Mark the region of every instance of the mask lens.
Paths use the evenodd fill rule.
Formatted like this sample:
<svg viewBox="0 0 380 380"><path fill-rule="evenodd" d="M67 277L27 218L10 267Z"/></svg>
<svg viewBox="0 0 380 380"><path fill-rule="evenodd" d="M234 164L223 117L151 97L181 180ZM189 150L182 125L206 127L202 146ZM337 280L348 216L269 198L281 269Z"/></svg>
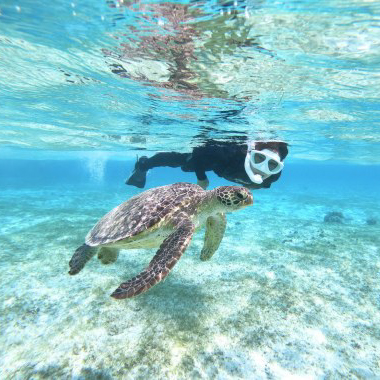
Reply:
<svg viewBox="0 0 380 380"><path fill-rule="evenodd" d="M269 170L271 171L275 170L278 166L278 163L274 160L270 159L272 160L269 160L268 165Z"/></svg>
<svg viewBox="0 0 380 380"><path fill-rule="evenodd" d="M265 162L266 156L264 155L259 153L255 153L254 156L254 163L258 164L263 162L264 160Z"/></svg>

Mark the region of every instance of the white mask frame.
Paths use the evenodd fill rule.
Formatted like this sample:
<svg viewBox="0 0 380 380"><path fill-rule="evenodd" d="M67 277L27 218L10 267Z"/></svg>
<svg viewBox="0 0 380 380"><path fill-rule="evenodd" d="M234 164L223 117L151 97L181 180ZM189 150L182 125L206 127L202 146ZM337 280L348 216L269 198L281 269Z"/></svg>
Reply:
<svg viewBox="0 0 380 380"><path fill-rule="evenodd" d="M281 161L280 156L276 153L268 149L258 150L250 148L252 149L248 149L246 157L244 166L247 174L251 181L257 184L261 184L263 180L271 176L271 175L279 173L283 169L284 165Z"/></svg>

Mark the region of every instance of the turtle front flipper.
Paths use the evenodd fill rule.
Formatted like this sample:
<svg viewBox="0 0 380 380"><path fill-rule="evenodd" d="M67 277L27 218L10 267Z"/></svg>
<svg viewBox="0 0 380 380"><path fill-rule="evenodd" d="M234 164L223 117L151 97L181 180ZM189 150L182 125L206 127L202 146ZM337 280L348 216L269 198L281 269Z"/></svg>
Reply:
<svg viewBox="0 0 380 380"><path fill-rule="evenodd" d="M194 225L188 218L184 219L182 217L177 225L177 229L163 241L159 249L147 268L138 275L126 282L121 284L111 295L113 297L117 299L130 298L138 295L144 292L165 278L180 258L190 243L194 230Z"/></svg>
<svg viewBox="0 0 380 380"><path fill-rule="evenodd" d="M72 257L69 263L70 269L69 273L70 275L74 275L80 272L88 261L97 253L98 249L98 247L92 247L86 244L82 244L81 246L77 248Z"/></svg>
<svg viewBox="0 0 380 380"><path fill-rule="evenodd" d="M219 213L217 215L211 216L207 218L206 225L206 229L203 249L202 249L200 258L203 261L209 260L218 248L224 235L225 230L226 226L226 219L225 214Z"/></svg>

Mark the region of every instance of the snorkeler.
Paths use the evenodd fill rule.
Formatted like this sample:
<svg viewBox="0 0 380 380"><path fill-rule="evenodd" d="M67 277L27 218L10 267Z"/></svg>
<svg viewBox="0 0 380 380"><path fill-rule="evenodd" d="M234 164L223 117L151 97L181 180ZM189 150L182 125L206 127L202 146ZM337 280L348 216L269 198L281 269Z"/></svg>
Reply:
<svg viewBox="0 0 380 380"><path fill-rule="evenodd" d="M246 143L224 142L209 140L204 145L194 148L191 153L166 152L158 153L149 158L145 156L141 157L136 163L133 172L130 177L126 180L126 184L135 186L142 189L145 185L147 171L156 167L179 167L185 172L195 172L198 185L205 189L209 186L209 181L206 175L206 171L214 171L215 174L229 181L241 184L251 189L269 188L273 182L277 181L281 174L284 164L283 162L288 153L288 144L282 141L250 141Z"/></svg>
<svg viewBox="0 0 380 380"><path fill-rule="evenodd" d="M245 49L271 55L272 53L261 46L258 36L251 32L252 23L247 21L247 7L244 1L233 2L221 0L215 4L216 15L204 21L207 13L202 6L196 7L173 2L142 4L136 1L126 2L117 0L118 6L129 8L133 11L144 12L144 17L156 32L147 34L145 30L140 31L134 27L130 31L135 37L132 44L123 43L117 49L103 50L105 56L112 58L110 65L112 72L120 76L143 82L154 87L171 89L195 99L210 98L232 99L244 109L250 99L246 95L241 99L230 94L223 86L215 82L212 72L219 69L218 63L223 62L227 55L232 56L238 50ZM158 153L149 158L144 156L137 160L132 174L125 183L144 189L148 170L158 167L179 167L186 172L195 172L198 184L206 190L209 182L205 172L214 171L218 176L253 189L268 188L280 177L284 160L288 153L287 143L280 141L260 141L248 142L220 142L208 139L205 144L194 148L191 153L166 152ZM156 70L141 70L142 62L148 67L158 61L166 64L158 76ZM138 65L129 64L138 57ZM168 32L159 33L163 27ZM162 20L161 24L155 20ZM155 98L160 95L154 94Z"/></svg>

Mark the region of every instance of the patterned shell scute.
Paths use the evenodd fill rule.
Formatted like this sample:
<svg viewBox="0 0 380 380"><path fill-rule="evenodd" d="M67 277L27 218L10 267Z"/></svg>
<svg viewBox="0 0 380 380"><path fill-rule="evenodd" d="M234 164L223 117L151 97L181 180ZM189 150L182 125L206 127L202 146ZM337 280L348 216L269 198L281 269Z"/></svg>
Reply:
<svg viewBox="0 0 380 380"><path fill-rule="evenodd" d="M175 183L177 184L153 188L133 197L127 201L121 204L103 216L86 236L86 244L93 246L101 245L111 243L134 236L152 227L158 223L170 213L182 208L184 204L189 203L185 211L190 212L194 212L198 200L200 200L205 192L202 188L197 185L186 183ZM189 202L185 201L192 200Z"/></svg>

